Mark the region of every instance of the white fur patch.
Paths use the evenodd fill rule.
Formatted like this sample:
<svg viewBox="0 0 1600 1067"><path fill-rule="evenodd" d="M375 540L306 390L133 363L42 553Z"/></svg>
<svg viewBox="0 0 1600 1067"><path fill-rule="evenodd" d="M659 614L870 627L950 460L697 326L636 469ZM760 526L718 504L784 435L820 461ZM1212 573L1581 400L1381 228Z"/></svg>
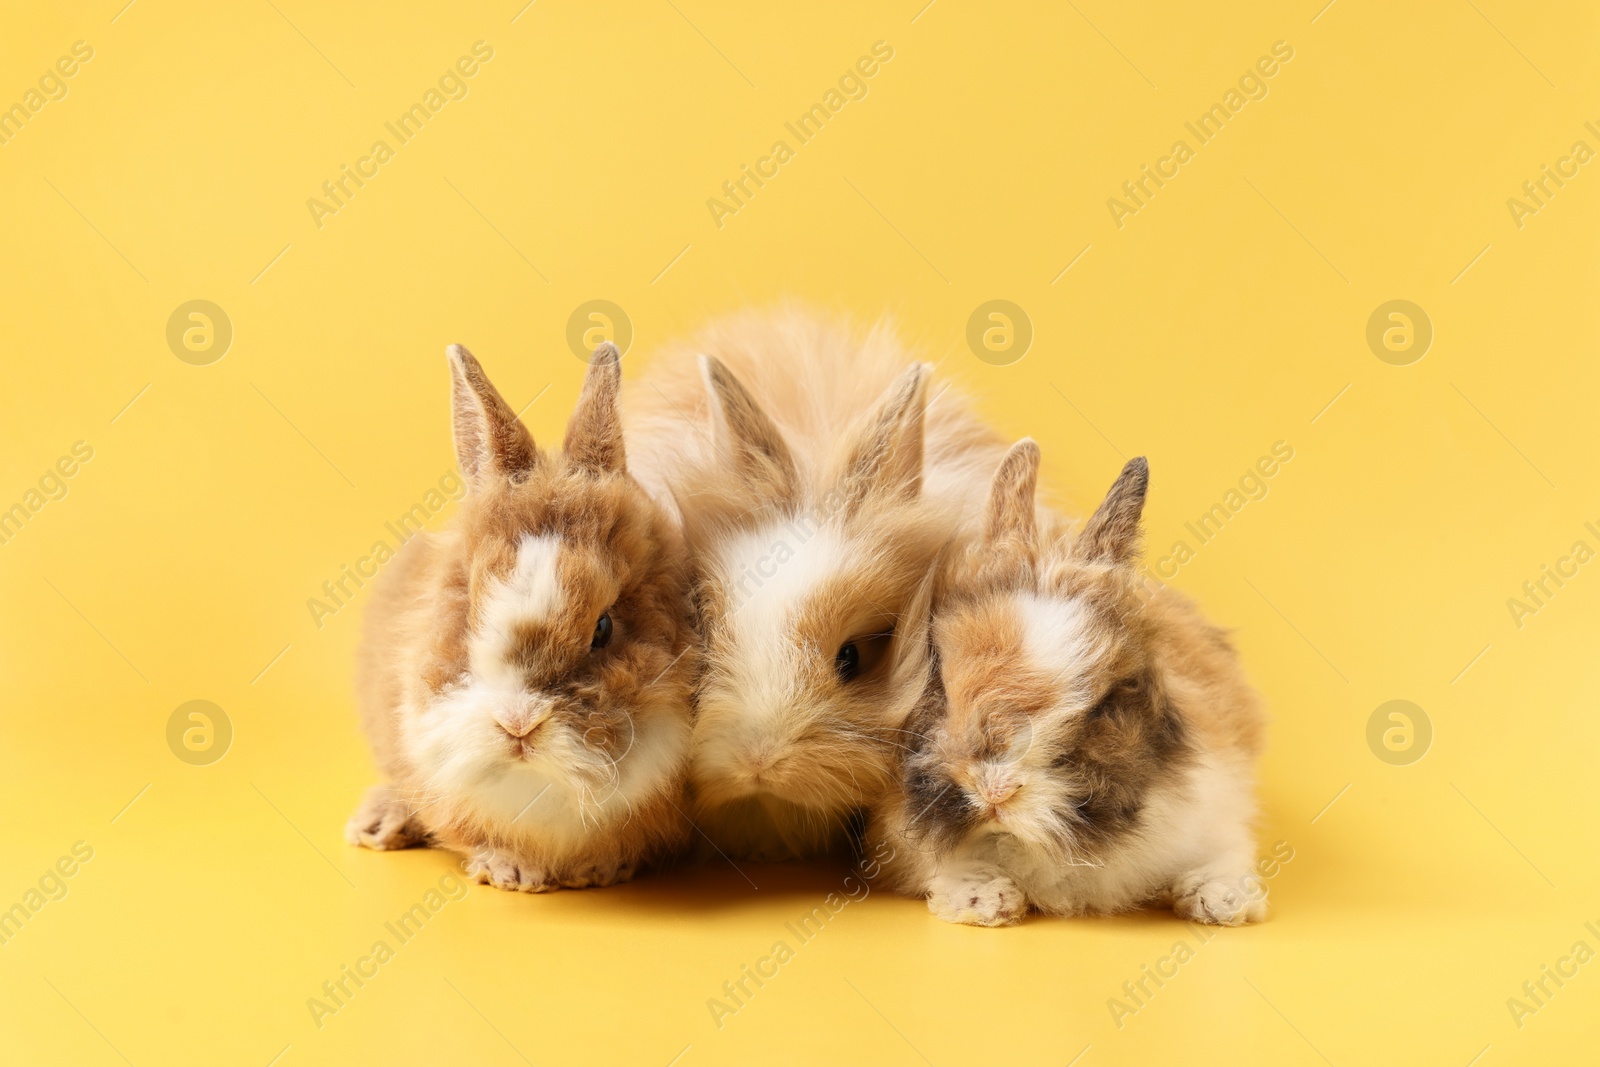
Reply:
<svg viewBox="0 0 1600 1067"><path fill-rule="evenodd" d="M786 524L774 523L743 533L723 543L717 550L719 575L727 595L729 616L739 618L743 626L782 627L789 623L818 585L841 571L848 547L839 532L829 527L815 527L810 520L802 518Z"/></svg>
<svg viewBox="0 0 1600 1067"><path fill-rule="evenodd" d="M491 587L484 601L480 625L470 638L469 653L472 672L487 681L508 686L516 684L519 679L507 663L512 637L518 624L548 620L559 610L564 599L559 577L561 539L554 535L524 536L519 543L516 562L510 573Z"/></svg>
<svg viewBox="0 0 1600 1067"><path fill-rule="evenodd" d="M824 654L831 660L834 649L801 648L795 637L796 622L820 586L845 570L852 546L838 530L801 518L786 523L772 522L729 538L718 545L711 563L727 602L725 625L731 648L722 649L729 672L705 696L718 713L702 717L696 736L696 761L703 779L708 773L728 794L745 795L771 786L770 780L759 787L752 776L752 761L793 763L795 742L826 709L807 700L804 680L811 658Z"/></svg>
<svg viewBox="0 0 1600 1067"><path fill-rule="evenodd" d="M1139 833L1118 843L1100 866L1067 867L1010 837L997 838L998 866L1012 875L1042 911L1065 914L1119 911L1158 895L1183 875L1208 871L1208 879L1244 884L1254 863L1253 843L1249 828L1254 812L1249 771L1243 767L1207 758L1199 760L1176 786L1155 790L1147 798Z"/></svg>
<svg viewBox="0 0 1600 1067"><path fill-rule="evenodd" d="M687 757L689 726L679 718L661 714L645 716L627 748L615 761L589 748L573 730L551 723L540 732L532 759L512 758L507 737L493 719L501 704L543 700L519 690L470 679L449 689L420 714L418 725L408 738L407 755L424 776L428 793L497 824L506 835L525 834L549 849L579 851L598 829L629 818L630 809L673 780Z"/></svg>
<svg viewBox="0 0 1600 1067"><path fill-rule="evenodd" d="M737 658L746 737L771 733L797 697L795 678L799 668L796 657L802 653L793 639L795 622L819 586L842 571L849 546L835 529L810 527L803 519L786 525L774 523L740 535L720 546L715 564L728 600L727 625L739 650Z"/></svg>
<svg viewBox="0 0 1600 1067"><path fill-rule="evenodd" d="M1034 666L1049 677L1057 677L1068 684L1092 665L1095 643L1092 633L1092 620L1087 609L1079 600L1025 593L1014 598L1022 628L1025 654Z"/></svg>

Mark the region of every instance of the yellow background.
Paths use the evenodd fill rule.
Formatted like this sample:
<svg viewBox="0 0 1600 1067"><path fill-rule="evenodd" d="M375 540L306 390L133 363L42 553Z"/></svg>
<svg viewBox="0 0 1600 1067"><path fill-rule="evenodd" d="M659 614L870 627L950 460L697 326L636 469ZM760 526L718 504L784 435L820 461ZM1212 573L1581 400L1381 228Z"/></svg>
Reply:
<svg viewBox="0 0 1600 1067"><path fill-rule="evenodd" d="M1505 1002L1600 923L1595 827L1600 563L1589 563L1519 628L1505 603L1600 522L1594 451L1598 164L1590 163L1519 229L1505 203L1600 120L1593 9L1493 1L1191 5L765 4L675 0L346 6L259 0L229 4L12 5L0 43L0 104L18 100L79 39L95 55L0 153L4 346L0 507L16 502L80 439L95 455L0 553L2 908L80 840L95 856L0 952L0 1048L17 1064L782 1063L1547 1063L1594 1059L1600 963L1589 963L1519 1028ZM983 930L939 925L920 903L876 894L842 912L720 1029L706 1003L843 880L845 868L704 868L610 890L531 897L478 889L445 909L336 1015L315 1026L305 1003L453 866L442 852L379 855L346 847L341 826L373 772L352 711L351 667L361 603L315 625L305 604L451 468L443 346L470 345L542 441L559 435L585 369L563 340L572 309L598 297L626 308L635 332L626 373L711 314L787 297L871 319L885 312L1010 435L1039 439L1051 489L1067 507L1092 507L1127 454L1151 457L1150 545L1161 553L1280 439L1295 457L1173 580L1230 628L1271 710L1260 843L1290 845L1267 925L1219 934L1119 1028L1106 1002L1192 932L1164 913ZM736 215L716 226L705 203L881 39L894 59ZM480 39L495 56L337 215L315 226L306 203ZM1120 230L1105 203L1282 39L1295 58ZM1036 330L1032 350L1008 367L979 362L963 339L971 310L996 297L1020 305ZM193 298L220 304L235 329L230 352L207 367L180 362L165 342L168 315ZM224 707L236 736L220 763L186 766L165 742L172 709L197 697ZM1436 337L1419 363L1391 367L1366 346L1367 317L1391 298L1424 307ZM1392 767L1368 750L1367 718L1391 698L1418 703L1435 731L1425 759Z"/></svg>

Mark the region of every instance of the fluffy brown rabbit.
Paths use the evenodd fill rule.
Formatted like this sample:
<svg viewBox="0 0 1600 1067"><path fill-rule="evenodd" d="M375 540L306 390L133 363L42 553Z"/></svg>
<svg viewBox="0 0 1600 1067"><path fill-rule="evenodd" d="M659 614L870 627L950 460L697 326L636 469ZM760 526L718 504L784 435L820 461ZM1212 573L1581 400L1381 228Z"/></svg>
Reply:
<svg viewBox="0 0 1600 1067"><path fill-rule="evenodd" d="M637 384L628 427L642 482L676 498L701 582L698 591L706 642L690 770L696 823L724 852L771 859L815 853L841 841L851 816L892 785L904 721L925 686L931 566L944 545L978 512L1003 445L943 386L930 397L930 366L912 361L886 328L861 336L844 326L793 310L732 318L656 362Z"/></svg>
<svg viewBox="0 0 1600 1067"><path fill-rule="evenodd" d="M903 788L876 812L870 833L895 846L890 878L902 891L926 896L931 912L947 921L987 925L1016 922L1030 909L1057 914L1118 911L1159 899L1187 919L1232 925L1265 917L1265 890L1254 872L1252 774L1264 732L1259 704L1226 637L1170 588L1146 598L1135 568L1148 475L1145 459L1130 460L1096 512L1075 536L1060 518L1034 504L1040 451L1026 439L1010 449L995 476L982 537L950 554L934 604L932 681L910 726L918 738L903 768Z"/></svg>
<svg viewBox="0 0 1600 1067"><path fill-rule="evenodd" d="M468 874L501 888L531 891L610 884L681 849L690 833L683 790L689 750L695 643L684 549L676 525L627 472L618 408L620 369L616 349L605 344L594 355L561 452L540 449L468 351L449 348L455 450L470 491L446 530L415 535L382 574L368 616L358 673L363 718L384 783L372 789L346 828L351 842L380 850L432 843L466 855Z"/></svg>

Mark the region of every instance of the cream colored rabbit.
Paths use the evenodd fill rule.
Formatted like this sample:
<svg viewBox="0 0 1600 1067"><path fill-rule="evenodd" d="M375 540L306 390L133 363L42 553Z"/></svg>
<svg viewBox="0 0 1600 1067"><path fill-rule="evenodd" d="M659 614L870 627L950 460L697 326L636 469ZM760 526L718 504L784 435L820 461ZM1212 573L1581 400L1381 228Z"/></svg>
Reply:
<svg viewBox="0 0 1600 1067"><path fill-rule="evenodd" d="M1002 445L945 386L933 384L930 366L912 360L884 328L861 337L842 326L789 311L731 319L648 367L628 405L630 441L642 482L676 498L697 570L706 641L691 768L696 823L726 852L772 858L817 852L838 840L851 815L892 786L905 718L925 687L931 568L938 553L978 513Z"/></svg>

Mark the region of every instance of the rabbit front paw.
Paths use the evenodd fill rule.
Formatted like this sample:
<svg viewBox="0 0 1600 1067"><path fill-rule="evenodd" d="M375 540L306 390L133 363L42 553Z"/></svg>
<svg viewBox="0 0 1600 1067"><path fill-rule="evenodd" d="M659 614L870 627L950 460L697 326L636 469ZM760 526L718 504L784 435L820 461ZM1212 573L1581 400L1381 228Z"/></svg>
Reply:
<svg viewBox="0 0 1600 1067"><path fill-rule="evenodd" d="M619 862L613 861L578 867L560 879L560 885L565 888L605 887L624 882L632 878L636 870L636 864L632 862Z"/></svg>
<svg viewBox="0 0 1600 1067"><path fill-rule="evenodd" d="M358 808L347 822L345 836L350 844L375 850L396 850L429 844L429 835L425 827L418 821L410 804L392 785L382 784L370 788Z"/></svg>
<svg viewBox="0 0 1600 1067"><path fill-rule="evenodd" d="M1265 892L1251 893L1242 888L1252 882L1248 876L1224 881L1209 873L1201 873L1180 880L1174 886L1172 896L1174 912L1181 918L1209 924L1235 926L1260 921L1267 915Z"/></svg>
<svg viewBox="0 0 1600 1067"><path fill-rule="evenodd" d="M1003 876L969 878L936 887L928 895L928 908L938 918L946 922L985 926L1009 925L1020 921L1026 909L1025 896L1010 879Z"/></svg>
<svg viewBox="0 0 1600 1067"><path fill-rule="evenodd" d="M476 881L504 890L530 892L545 892L558 888L558 883L549 879L544 869L519 859L512 854L486 846L476 850L467 861L464 872Z"/></svg>

